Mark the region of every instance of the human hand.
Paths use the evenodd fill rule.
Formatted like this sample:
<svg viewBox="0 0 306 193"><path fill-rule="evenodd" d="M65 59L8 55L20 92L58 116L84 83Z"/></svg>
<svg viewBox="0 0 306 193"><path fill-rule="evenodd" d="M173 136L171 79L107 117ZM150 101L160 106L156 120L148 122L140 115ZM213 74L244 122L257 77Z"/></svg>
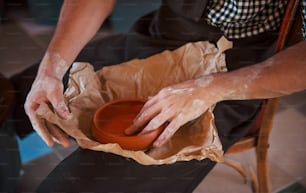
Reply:
<svg viewBox="0 0 306 193"><path fill-rule="evenodd" d="M158 138L154 141L153 146L157 147L162 145L173 136L173 135L180 127L186 123L199 117L218 101L219 97L215 92L210 92L209 87L212 80L212 76L207 76L199 79L187 81L176 85L164 88L155 96L148 100L141 111L135 119L133 124L126 130L126 134L132 134L138 132L146 124L145 128L138 134L140 135L150 131L156 129L168 121L169 124Z"/></svg>
<svg viewBox="0 0 306 193"><path fill-rule="evenodd" d="M47 128L41 119L36 115L36 111L41 103L45 102L50 103L55 111L61 118L66 119L70 119L71 115L67 106L64 101L63 92L63 86L61 80L54 77L46 77L40 78L35 80L25 102L25 110L32 124L34 130L38 133L48 146L53 146L55 141L61 144L66 147L70 145L69 139L60 129L55 127Z"/></svg>
<svg viewBox="0 0 306 193"><path fill-rule="evenodd" d="M64 100L63 91L63 85L61 80L63 75L65 71L68 67L64 61L60 59L58 55L46 55L43 60L40 69L36 78L32 85L31 89L27 97L24 107L25 107L25 111L28 116L30 120L34 130L38 133L48 146L53 146L55 141L59 143L66 147L69 146L70 142L68 136L62 131L57 127L54 126L46 127L42 119L37 116L36 111L40 105L40 104L44 103L50 104L59 117L66 119L70 119L72 115L71 114ZM49 64L49 68L45 67Z"/></svg>

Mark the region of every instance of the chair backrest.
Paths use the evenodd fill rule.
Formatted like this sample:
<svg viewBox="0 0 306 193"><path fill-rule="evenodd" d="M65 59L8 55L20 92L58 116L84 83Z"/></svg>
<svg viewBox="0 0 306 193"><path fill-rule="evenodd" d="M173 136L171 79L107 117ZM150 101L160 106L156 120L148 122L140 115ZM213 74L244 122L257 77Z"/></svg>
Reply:
<svg viewBox="0 0 306 193"><path fill-rule="evenodd" d="M228 149L227 154L233 153L237 153L256 147L257 169L257 176L255 176L253 170L251 170L251 184L254 192L267 193L271 193L268 162L267 150L269 145L269 136L272 128L273 120L279 102L279 98L273 98L271 99L266 99L263 104L253 128L252 128L250 133L244 138L240 140L233 145ZM302 24L301 17L297 17L297 12L299 5L299 0L289 0L287 6L286 10L279 33L279 34L275 49L275 53L279 52L284 48L293 44L301 40L301 32ZM233 161L225 160L225 164L229 165L235 169L246 179L246 171L242 167L238 165Z"/></svg>
<svg viewBox="0 0 306 193"><path fill-rule="evenodd" d="M298 25L302 22L297 19L301 19L301 17L296 17L299 4L299 0L289 0L287 6L280 29L277 42L276 41L275 52L276 53L280 51L289 45L294 44L302 38L297 36L302 33L296 33L297 28L301 32L301 25ZM259 136L263 136L258 139L258 144L268 144L268 137L271 131L273 118L277 108L279 102L279 98L274 98L270 99L266 99L263 105L261 114L260 114L258 119L258 123L254 124L261 124L256 126L259 127ZM293 29L293 24L298 24L294 27Z"/></svg>
<svg viewBox="0 0 306 193"><path fill-rule="evenodd" d="M265 99L263 102L260 112L259 112L254 124L246 138L244 138L236 143L232 147L228 149L227 154L235 153L257 146L263 146L266 148L268 144L268 138L272 128L273 119L279 102L279 98L273 98L269 99ZM278 38L276 44L275 49L275 53L279 52L287 46L295 43L301 39L301 36L299 36L301 29L301 17L294 17L297 15L297 11L299 6L299 0L289 0L287 6L280 29ZM294 28L292 27L294 23Z"/></svg>
<svg viewBox="0 0 306 193"><path fill-rule="evenodd" d="M282 24L280 28L279 34L276 47L275 48L275 52L279 52L280 51L288 45L295 43L300 40L301 37L297 37L296 35L302 33L294 33L295 37L295 39L292 39L292 32L295 32L296 28L292 28L292 24L295 23L300 29L297 30L301 31L301 25L297 25L302 22L297 20L302 18L300 17L296 17L300 1L298 0L289 0L287 6L285 14L283 18Z"/></svg>

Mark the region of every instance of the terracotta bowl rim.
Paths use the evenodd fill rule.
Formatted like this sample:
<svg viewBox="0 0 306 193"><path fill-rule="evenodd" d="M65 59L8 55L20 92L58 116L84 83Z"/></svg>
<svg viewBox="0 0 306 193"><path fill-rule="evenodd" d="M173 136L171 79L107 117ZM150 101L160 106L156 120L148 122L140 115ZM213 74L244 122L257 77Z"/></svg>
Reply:
<svg viewBox="0 0 306 193"><path fill-rule="evenodd" d="M145 104L146 100L142 99L130 98L126 99L118 99L107 102L98 107L95 112L93 117L92 126L95 131L91 131L97 135L101 135L103 132L103 135L107 135L112 137L116 137L118 139L133 139L133 138L137 139L144 138L153 133L158 132L158 133L162 131L159 131L165 129L162 126L157 129L153 130L141 135L130 135L122 136L107 132L106 132L102 129L95 126L97 125L96 123L98 114L104 109L109 106L117 103L128 102L139 102Z"/></svg>

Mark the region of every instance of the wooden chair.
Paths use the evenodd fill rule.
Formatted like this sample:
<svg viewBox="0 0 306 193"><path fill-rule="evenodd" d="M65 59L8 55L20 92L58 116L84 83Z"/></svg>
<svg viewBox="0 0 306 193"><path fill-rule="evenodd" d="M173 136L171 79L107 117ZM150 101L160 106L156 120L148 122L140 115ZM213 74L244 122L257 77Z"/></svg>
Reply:
<svg viewBox="0 0 306 193"><path fill-rule="evenodd" d="M256 148L257 175L250 167L251 183L253 192L258 193L271 193L270 186L269 172L268 157L269 137L272 127L273 119L279 102L279 98L273 98L264 100L262 107L253 127L248 135L240 140L230 147L226 153L227 154L239 153L248 150L252 148ZM279 34L275 51L277 52L284 48L285 46L296 43L299 39L291 35L297 32L295 30L301 30L301 25L296 25L296 20L293 19L297 12L297 7L299 7L299 0L289 0ZM244 178L247 183L247 173L244 168L240 166L237 162L229 160L225 158L225 164L232 167L240 173ZM297 27L291 28L293 22ZM300 21L297 23L301 23Z"/></svg>

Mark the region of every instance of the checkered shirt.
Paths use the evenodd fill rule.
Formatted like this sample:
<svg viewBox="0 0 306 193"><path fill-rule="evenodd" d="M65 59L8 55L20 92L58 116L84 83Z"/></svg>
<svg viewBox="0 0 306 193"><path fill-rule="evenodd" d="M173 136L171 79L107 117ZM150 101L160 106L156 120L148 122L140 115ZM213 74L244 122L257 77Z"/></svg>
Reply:
<svg viewBox="0 0 306 193"><path fill-rule="evenodd" d="M302 14L303 18L302 17L303 21L303 31L302 29L303 33L303 36L306 41L306 0L302 0L302 10L303 16Z"/></svg>
<svg viewBox="0 0 306 193"><path fill-rule="evenodd" d="M234 39L248 37L259 34L266 31L275 30L280 26L282 17L286 8L287 0L211 0L208 5L205 17L209 24L215 26L219 27L224 33L224 35L228 38Z"/></svg>

